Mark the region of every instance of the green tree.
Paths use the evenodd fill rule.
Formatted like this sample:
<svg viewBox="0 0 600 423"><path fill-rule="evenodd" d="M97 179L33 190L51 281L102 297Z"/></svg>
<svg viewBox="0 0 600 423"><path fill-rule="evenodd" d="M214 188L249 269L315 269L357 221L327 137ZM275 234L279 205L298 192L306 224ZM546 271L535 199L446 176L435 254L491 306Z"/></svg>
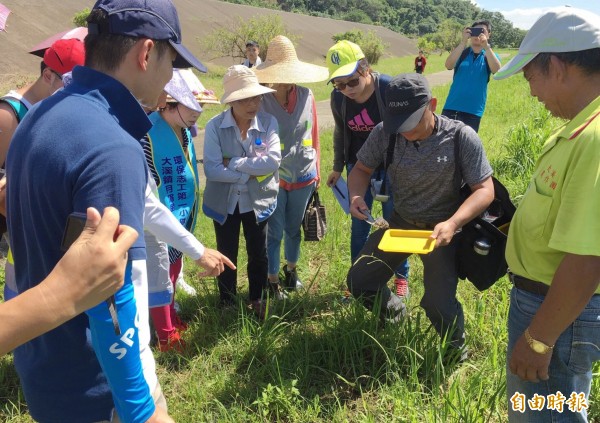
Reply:
<svg viewBox="0 0 600 423"><path fill-rule="evenodd" d="M512 22L508 21L500 12L490 12L483 9L477 19L485 19L490 21L491 25L491 36L490 40L494 46L505 47L518 47L524 37L526 31L514 28Z"/></svg>
<svg viewBox="0 0 600 423"><path fill-rule="evenodd" d="M356 9L345 13L341 15L342 19L347 21L360 23L371 24L373 23L371 19L367 13L362 10L358 9Z"/></svg>
<svg viewBox="0 0 600 423"><path fill-rule="evenodd" d="M265 60L268 48L268 44L276 35L283 35L289 38L293 42L297 42L300 37L291 33L287 29L283 23L280 16L275 14L267 14L260 16L256 16L250 19L244 19L240 17L230 26L226 28L220 28L214 31L204 38L199 40L207 53L215 55L211 60L216 58L227 57L237 58L241 59L245 58L245 45L248 40L253 40L259 43L260 47L260 56L262 60Z"/></svg>
<svg viewBox="0 0 600 423"><path fill-rule="evenodd" d="M433 37L434 34L426 34L425 36L418 38L417 45L420 51L421 50L427 55L432 53L438 51L442 52L443 50L436 42Z"/></svg>
<svg viewBox="0 0 600 423"><path fill-rule="evenodd" d="M88 17L90 13L90 8L86 8L81 11L76 13L73 17L72 20L73 24L77 27L87 27L87 17Z"/></svg>
<svg viewBox="0 0 600 423"><path fill-rule="evenodd" d="M435 33L433 38L435 42L439 45L441 49L450 52L460 43L462 36L464 25L452 19L445 19L440 25L437 32Z"/></svg>
<svg viewBox="0 0 600 423"><path fill-rule="evenodd" d="M359 46L365 55L367 61L371 64L377 64L383 53L388 46L375 32L371 30L366 33L358 29L353 29L343 33L334 34L332 38L335 43L342 40L347 40L353 42Z"/></svg>

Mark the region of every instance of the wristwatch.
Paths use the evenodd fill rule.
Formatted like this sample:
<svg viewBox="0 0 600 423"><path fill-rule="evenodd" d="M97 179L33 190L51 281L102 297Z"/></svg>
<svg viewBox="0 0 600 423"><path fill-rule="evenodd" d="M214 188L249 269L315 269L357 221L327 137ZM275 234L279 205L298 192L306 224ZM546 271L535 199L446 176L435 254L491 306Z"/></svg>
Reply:
<svg viewBox="0 0 600 423"><path fill-rule="evenodd" d="M532 337L529 332L529 329L527 328L524 333L527 342L531 349L535 352L539 354L546 354L553 351L554 346L549 346L544 343L533 338Z"/></svg>

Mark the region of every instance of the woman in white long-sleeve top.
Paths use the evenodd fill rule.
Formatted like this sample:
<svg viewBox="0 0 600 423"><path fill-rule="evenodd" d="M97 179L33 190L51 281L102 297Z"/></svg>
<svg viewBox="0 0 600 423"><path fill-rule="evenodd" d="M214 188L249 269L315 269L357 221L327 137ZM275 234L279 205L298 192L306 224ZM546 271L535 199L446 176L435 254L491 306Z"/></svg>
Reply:
<svg viewBox="0 0 600 423"><path fill-rule="evenodd" d="M228 69L224 77L224 93L220 102L231 105L229 109L211 119L205 128L204 169L207 179L202 208L204 213L214 221L217 249L232 260L237 265L240 226L243 227L248 257L249 296L253 309L259 318L264 318L265 308L263 297L265 288L270 287L277 296L282 295L279 284L268 285L267 280L267 257L266 248L267 220L276 208L279 183L278 169L281 161L280 141L277 131L277 122L272 115L259 111L263 95L274 90L260 85L253 71L241 65L234 65ZM237 271L227 268L218 278L221 305L235 304Z"/></svg>

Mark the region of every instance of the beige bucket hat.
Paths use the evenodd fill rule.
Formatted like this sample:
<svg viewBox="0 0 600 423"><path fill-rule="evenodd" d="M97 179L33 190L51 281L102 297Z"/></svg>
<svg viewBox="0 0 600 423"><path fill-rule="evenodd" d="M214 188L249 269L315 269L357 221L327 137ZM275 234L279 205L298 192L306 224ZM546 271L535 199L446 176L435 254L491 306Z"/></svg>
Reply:
<svg viewBox="0 0 600 423"><path fill-rule="evenodd" d="M297 57L296 51L292 42L285 36L279 35L272 39L268 46L267 55L265 61L256 68L255 72L260 83L295 83L293 84L320 82L328 79L328 68L300 61Z"/></svg>
<svg viewBox="0 0 600 423"><path fill-rule="evenodd" d="M261 85L260 85L254 72L248 67L241 65L233 65L227 69L223 79L224 93L221 99L221 103L225 104L240 100L241 100L276 91Z"/></svg>

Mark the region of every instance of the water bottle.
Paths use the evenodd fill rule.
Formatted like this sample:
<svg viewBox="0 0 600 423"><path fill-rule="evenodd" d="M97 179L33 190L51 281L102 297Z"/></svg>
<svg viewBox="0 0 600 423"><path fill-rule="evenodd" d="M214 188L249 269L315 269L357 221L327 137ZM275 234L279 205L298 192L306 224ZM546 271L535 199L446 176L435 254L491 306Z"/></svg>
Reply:
<svg viewBox="0 0 600 423"><path fill-rule="evenodd" d="M491 243L487 238L483 237L476 239L474 243L473 248L476 253L480 255L488 255L491 247Z"/></svg>
<svg viewBox="0 0 600 423"><path fill-rule="evenodd" d="M258 139L255 139L253 148L256 157L261 157L267 155L267 146L265 143L264 144L260 138L256 138Z"/></svg>

